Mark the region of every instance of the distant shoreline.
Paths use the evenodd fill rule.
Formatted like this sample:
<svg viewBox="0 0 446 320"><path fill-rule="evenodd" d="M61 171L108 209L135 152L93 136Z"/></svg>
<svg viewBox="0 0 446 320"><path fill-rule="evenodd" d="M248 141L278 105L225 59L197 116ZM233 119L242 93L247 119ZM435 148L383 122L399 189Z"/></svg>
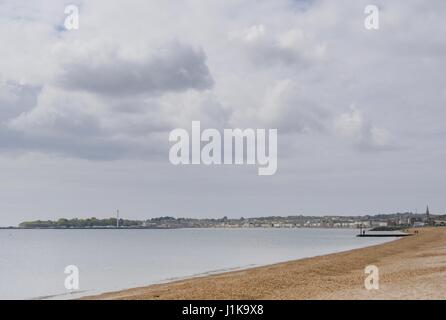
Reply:
<svg viewBox="0 0 446 320"><path fill-rule="evenodd" d="M386 243L353 250L242 270L160 284L85 297L82 299L128 299L132 300L173 299L222 299L226 300L241 299L396 299L446 299L446 228L433 228L411 229L411 233L419 232L415 235ZM379 268L380 282L380 290L365 290L364 285L364 268L369 265L375 265Z"/></svg>
<svg viewBox="0 0 446 320"><path fill-rule="evenodd" d="M446 215L422 214L414 214L410 212L403 213L383 214L359 216L338 216L334 215L316 216L293 215L285 216L274 216L229 218L225 216L221 218L195 218L164 216L150 218L145 220L124 219L119 216L99 219L95 217L85 218L60 218L56 220L43 220L23 221L16 225L11 225L5 228L46 229L167 229L202 228L318 228L377 229L382 229L386 231L412 227L435 226L446 226Z"/></svg>

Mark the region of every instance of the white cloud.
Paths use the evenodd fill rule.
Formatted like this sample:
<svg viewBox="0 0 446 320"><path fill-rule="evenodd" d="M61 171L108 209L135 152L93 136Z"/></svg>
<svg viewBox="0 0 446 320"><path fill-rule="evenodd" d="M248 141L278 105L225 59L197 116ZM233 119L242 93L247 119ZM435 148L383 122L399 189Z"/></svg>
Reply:
<svg viewBox="0 0 446 320"><path fill-rule="evenodd" d="M253 125L258 127L279 128L282 133L292 133L292 134L321 132L325 131L329 125L330 113L327 109L319 105L316 99L314 99L305 92L305 87L301 87L290 79L281 79L270 86L259 96L258 105L238 111L236 110L233 118L233 124L244 127L249 127Z"/></svg>
<svg viewBox="0 0 446 320"><path fill-rule="evenodd" d="M305 66L311 63L320 62L324 60L326 53L326 47L324 43L319 43L309 35L302 29L297 27L280 31L268 30L267 26L262 24L251 26L243 30L233 31L228 34L228 38L230 42L241 46L248 58L256 64L266 65L279 63L285 65L296 64L300 66Z"/></svg>
<svg viewBox="0 0 446 320"><path fill-rule="evenodd" d="M255 43L261 41L262 38L265 37L265 31L266 29L264 25L260 24L261 25L254 25L244 30L230 32L228 35L229 40L234 41L232 40L237 40L248 43Z"/></svg>
<svg viewBox="0 0 446 320"><path fill-rule="evenodd" d="M335 118L334 124L336 132L340 135L352 141L355 146L361 150L365 151L382 150L388 150L393 148L392 141L390 133L387 129L374 126L372 122L366 119L361 111L352 106L350 112L344 113Z"/></svg>

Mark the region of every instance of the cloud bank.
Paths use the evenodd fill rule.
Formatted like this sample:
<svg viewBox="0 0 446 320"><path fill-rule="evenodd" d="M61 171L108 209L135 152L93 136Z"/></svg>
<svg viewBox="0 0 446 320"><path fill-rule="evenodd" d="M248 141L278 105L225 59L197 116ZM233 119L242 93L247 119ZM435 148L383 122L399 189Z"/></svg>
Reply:
<svg viewBox="0 0 446 320"><path fill-rule="evenodd" d="M135 164L142 160L151 176L161 175L152 189L148 181L140 181L141 190L150 189L159 198L158 210L178 201L167 196L174 193L190 202L189 213L208 212L219 209L242 214L244 209L256 213L301 209L310 212L344 208L346 198L356 198L349 204L353 208L373 207L377 202L391 207L410 194L412 199L434 197L441 203L441 169L445 159L444 149L446 108L445 69L446 2L439 0L425 2L417 0L374 1L380 9L380 29L371 31L364 28L366 1L292 0L266 1L251 0L162 2L131 0L118 3L102 0L73 2L80 7L80 29L69 31L63 28L65 2L54 0L0 2L0 76L0 163L15 176L4 176L4 193L23 172L23 185L33 185L29 180L40 179L41 172L34 159L57 159L53 178L66 175L64 163L68 163L73 172L101 163L93 172L103 172L94 178L105 182L96 188L114 194L103 170L119 162L136 182L143 176ZM240 171L201 171L192 168L161 170L156 166L160 163L168 165L168 133L175 128L189 128L193 120L200 121L204 128L278 128L280 167L276 176L261 183L251 180ZM146 193L133 189L126 192L128 203L142 204L134 211L146 209ZM21 212L20 187L10 194L11 206L4 207L5 212ZM54 187L37 199L60 191L59 184L54 181ZM408 189L389 198L402 184ZM357 181L368 181L366 189L362 190ZM425 187L424 191L409 189L415 185ZM33 174L25 175L32 166L37 166ZM214 202L206 204L203 193ZM69 194L83 194L80 188ZM378 199L371 199L370 187ZM183 181L185 189L175 188ZM261 193L272 188L278 192ZM166 185L175 190L159 189Z"/></svg>

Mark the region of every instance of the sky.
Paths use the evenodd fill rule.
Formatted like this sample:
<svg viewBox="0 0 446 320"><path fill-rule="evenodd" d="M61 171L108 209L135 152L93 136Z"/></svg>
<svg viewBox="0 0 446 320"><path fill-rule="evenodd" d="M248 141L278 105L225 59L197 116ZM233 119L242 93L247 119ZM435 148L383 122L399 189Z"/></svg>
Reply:
<svg viewBox="0 0 446 320"><path fill-rule="evenodd" d="M24 220L114 216L117 208L124 219L144 219L161 216L190 217L247 217L273 215L358 215L413 211L423 212L429 203L432 213L445 213L446 113L446 58L446 2L441 0L366 0L328 0L120 1L1 0L0 5L0 187L0 226L15 225ZM192 121L200 121L203 128L261 128L278 130L278 165L276 175L259 176L254 165L172 165L169 160L169 132L176 128L190 129ZM379 7L379 30L364 28L365 7L370 4ZM79 29L67 30L65 7L71 3L79 7Z"/></svg>

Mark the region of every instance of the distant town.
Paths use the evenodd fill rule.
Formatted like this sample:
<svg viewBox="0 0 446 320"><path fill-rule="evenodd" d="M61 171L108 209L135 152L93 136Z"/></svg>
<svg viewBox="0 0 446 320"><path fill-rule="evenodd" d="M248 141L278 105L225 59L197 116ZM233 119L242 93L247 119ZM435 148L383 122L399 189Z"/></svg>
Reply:
<svg viewBox="0 0 446 320"><path fill-rule="evenodd" d="M359 216L312 216L296 215L283 217L277 216L246 218L241 217L237 219L225 217L215 219L177 218L168 216L153 218L145 220L131 220L119 218L119 213L116 218L99 219L95 218L81 219L60 219L56 221L43 221L39 220L35 221L26 221L19 224L18 228L23 229L111 229L115 228L130 229L168 229L191 228L372 228L375 230L396 230L409 227L438 226L446 226L446 214L441 215L437 214L430 214L428 207L425 213L419 214L408 212L402 213L382 214Z"/></svg>

